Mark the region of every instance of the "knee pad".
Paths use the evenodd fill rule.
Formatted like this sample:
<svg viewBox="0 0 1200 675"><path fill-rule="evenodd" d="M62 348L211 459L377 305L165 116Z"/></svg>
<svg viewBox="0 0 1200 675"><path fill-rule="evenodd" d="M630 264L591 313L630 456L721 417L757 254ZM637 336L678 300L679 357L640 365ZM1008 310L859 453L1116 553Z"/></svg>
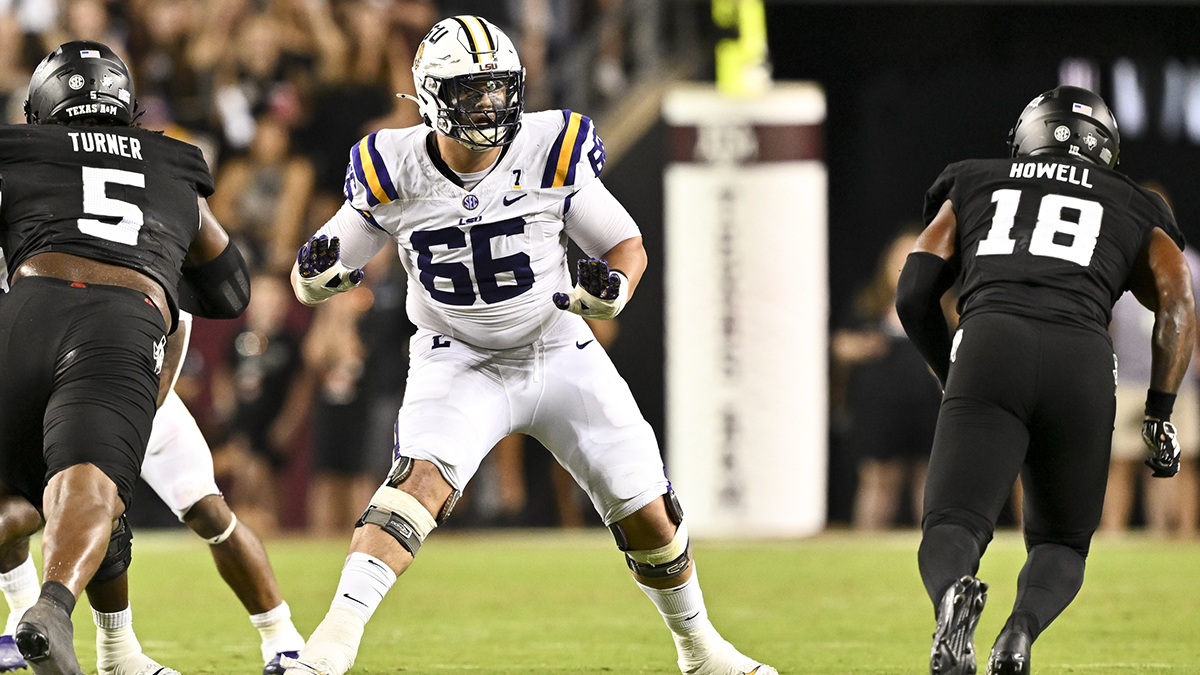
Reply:
<svg viewBox="0 0 1200 675"><path fill-rule="evenodd" d="M369 524L375 525L397 540L399 544L415 557L428 533L438 525L436 520L415 497L399 489L385 485L380 487L372 498L368 508L356 523L356 528Z"/></svg>
<svg viewBox="0 0 1200 675"><path fill-rule="evenodd" d="M118 577L128 569L131 563L132 555L132 542L133 534L124 514L119 517L116 527L111 534L109 544L105 556L91 581L107 581Z"/></svg>

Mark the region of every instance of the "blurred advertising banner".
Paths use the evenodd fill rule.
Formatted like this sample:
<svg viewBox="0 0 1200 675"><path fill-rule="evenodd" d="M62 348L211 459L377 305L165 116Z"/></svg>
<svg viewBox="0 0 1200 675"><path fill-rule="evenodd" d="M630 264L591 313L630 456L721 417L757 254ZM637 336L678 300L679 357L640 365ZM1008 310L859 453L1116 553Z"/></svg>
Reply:
<svg viewBox="0 0 1200 675"><path fill-rule="evenodd" d="M763 95L746 98L723 97L710 85L684 85L669 92L664 101L670 159L665 175L667 414L669 476L681 496L690 532L704 537L787 537L813 534L823 529L826 517L828 388L827 174L821 144L826 99L815 83L779 83Z"/></svg>

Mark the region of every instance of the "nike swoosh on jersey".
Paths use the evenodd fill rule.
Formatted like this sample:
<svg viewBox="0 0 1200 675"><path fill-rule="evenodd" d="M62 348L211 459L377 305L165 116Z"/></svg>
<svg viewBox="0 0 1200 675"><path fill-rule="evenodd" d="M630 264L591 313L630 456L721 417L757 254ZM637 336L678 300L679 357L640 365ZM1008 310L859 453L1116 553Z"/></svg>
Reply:
<svg viewBox="0 0 1200 675"><path fill-rule="evenodd" d="M511 199L505 196L502 200L504 206L508 206L522 199L528 195L528 193L523 193Z"/></svg>
<svg viewBox="0 0 1200 675"><path fill-rule="evenodd" d="M361 601L354 598L347 593L343 593L343 597L344 597L365 607L369 605Z"/></svg>
<svg viewBox="0 0 1200 675"><path fill-rule="evenodd" d="M577 348L581 350L594 341L595 340L589 340L587 341L582 343L576 342L576 344Z"/></svg>

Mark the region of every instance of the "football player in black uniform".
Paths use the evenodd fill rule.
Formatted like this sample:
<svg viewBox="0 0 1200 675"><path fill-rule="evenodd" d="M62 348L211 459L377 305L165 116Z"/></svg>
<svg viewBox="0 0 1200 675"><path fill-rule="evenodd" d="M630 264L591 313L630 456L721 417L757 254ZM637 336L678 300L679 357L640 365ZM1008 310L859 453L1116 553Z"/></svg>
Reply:
<svg viewBox="0 0 1200 675"><path fill-rule="evenodd" d="M1114 171L1120 147L1117 126L1104 100L1087 90L1063 86L1040 95L1024 109L1009 137L1011 159L971 160L949 165L926 195L927 226L903 269L896 305L905 329L945 387L926 486L919 568L938 618L929 665L933 675L976 673L973 636L988 587L974 577L1000 511L1019 473L1023 484L1027 560L1019 576L1016 603L990 654L988 673L1009 675L1030 673L1030 645L1073 599L1082 583L1091 537L1100 520L1114 419L1117 369L1107 328L1113 303L1128 289L1154 313L1153 372L1142 433L1153 455L1147 462L1157 477L1178 472L1179 452L1169 414L1195 342L1194 304L1182 236L1164 200ZM937 301L956 279L961 280L960 326L952 339Z"/></svg>
<svg viewBox="0 0 1200 675"><path fill-rule="evenodd" d="M11 290L0 304L0 370L0 501L25 500L43 517L6 518L0 525L0 541L12 541L31 534L44 517L44 583L38 602L26 612L14 635L19 649L37 674L81 673L74 654L70 614L84 587L121 578L130 561L129 530L123 520L144 455L155 411L167 333L173 332L180 307L209 318L231 318L241 313L250 298L245 263L215 219L201 219L202 200L213 191L212 178L198 148L134 126L137 105L126 65L104 45L93 42L70 42L46 57L32 75L26 109L28 125L0 127L0 234L9 266Z"/></svg>

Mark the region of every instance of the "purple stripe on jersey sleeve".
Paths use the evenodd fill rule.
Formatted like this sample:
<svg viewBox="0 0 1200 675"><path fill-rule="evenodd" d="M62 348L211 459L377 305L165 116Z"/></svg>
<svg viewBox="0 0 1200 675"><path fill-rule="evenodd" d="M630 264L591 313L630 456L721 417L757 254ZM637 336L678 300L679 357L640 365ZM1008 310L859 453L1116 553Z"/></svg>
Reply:
<svg viewBox="0 0 1200 675"><path fill-rule="evenodd" d="M368 206L374 206L380 204L379 200L375 198L367 183L365 173L361 162L359 146L362 140L351 149L351 165L355 177L367 197Z"/></svg>
<svg viewBox="0 0 1200 675"><path fill-rule="evenodd" d="M575 141L572 151L570 162L564 184L566 186L574 186L576 167L579 161L582 148L585 142L590 135L592 122L587 116L581 116L580 126Z"/></svg>
<svg viewBox="0 0 1200 675"><path fill-rule="evenodd" d="M570 118L572 113L570 110L563 110L564 122L564 127L556 139L549 152L541 186L544 189L549 188L553 185L556 173L558 160L564 139L569 127Z"/></svg>
<svg viewBox="0 0 1200 675"><path fill-rule="evenodd" d="M378 132L373 132L367 136L368 151L375 169L377 177L389 200L394 201L397 199L397 193L394 185L387 171L385 163L375 147L375 139Z"/></svg>

